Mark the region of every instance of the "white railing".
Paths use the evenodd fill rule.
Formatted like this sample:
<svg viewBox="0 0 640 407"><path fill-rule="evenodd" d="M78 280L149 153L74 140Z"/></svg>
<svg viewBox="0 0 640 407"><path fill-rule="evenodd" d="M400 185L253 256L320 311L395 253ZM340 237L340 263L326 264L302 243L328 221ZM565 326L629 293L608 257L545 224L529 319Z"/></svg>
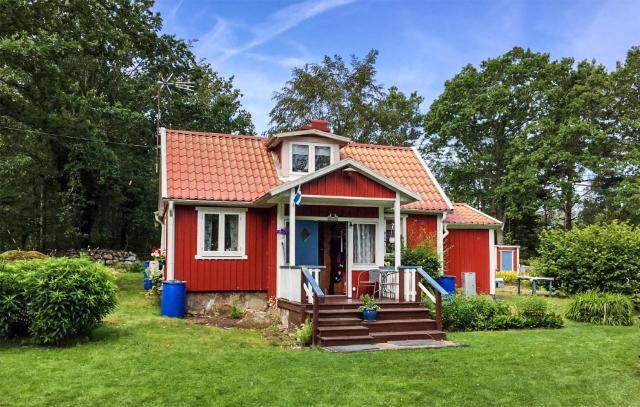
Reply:
<svg viewBox="0 0 640 407"><path fill-rule="evenodd" d="M310 283L302 283L302 273L301 266L281 266L278 268L277 279L277 298L282 298L291 301L298 302L302 302L302 292L304 291L306 298L306 302L311 303L313 302L313 293ZM320 274L322 269L318 267L307 266L307 269L311 274L318 285L320 281Z"/></svg>
<svg viewBox="0 0 640 407"><path fill-rule="evenodd" d="M381 298L394 299L404 301L416 301L417 296L416 283L416 269L403 269L399 270L383 270L381 273L381 280L380 285L382 289ZM401 299L398 294L402 289L403 296ZM402 277L402 283L400 280Z"/></svg>
<svg viewBox="0 0 640 407"><path fill-rule="evenodd" d="M278 268L277 277L277 297L297 302L301 302L301 284L302 276L300 268L282 266Z"/></svg>

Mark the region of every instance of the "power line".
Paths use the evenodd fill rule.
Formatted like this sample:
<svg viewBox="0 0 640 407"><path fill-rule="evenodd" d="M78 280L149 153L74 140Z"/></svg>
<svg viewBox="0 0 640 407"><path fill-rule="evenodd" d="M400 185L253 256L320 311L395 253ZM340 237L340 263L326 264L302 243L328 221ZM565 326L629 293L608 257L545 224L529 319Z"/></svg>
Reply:
<svg viewBox="0 0 640 407"><path fill-rule="evenodd" d="M57 137L70 139L77 140L87 141L98 142L109 144L119 145L131 147L155 149L159 147L148 145L142 144L128 143L112 141L95 139L79 137L72 136L47 132L38 130L17 128L12 127L3 125L0 125L0 128L8 130L20 131L26 133L35 133L44 135L52 137Z"/></svg>

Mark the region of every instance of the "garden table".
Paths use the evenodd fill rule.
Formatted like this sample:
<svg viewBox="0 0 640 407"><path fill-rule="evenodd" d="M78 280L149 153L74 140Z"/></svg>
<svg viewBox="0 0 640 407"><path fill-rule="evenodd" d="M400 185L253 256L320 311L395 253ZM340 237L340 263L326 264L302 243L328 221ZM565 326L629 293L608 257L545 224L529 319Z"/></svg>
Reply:
<svg viewBox="0 0 640 407"><path fill-rule="evenodd" d="M521 292L521 281L526 280L531 281L532 295L536 295L537 287L537 282L540 281L544 282L548 282L548 296L552 296L553 288L553 284L554 278L550 277L543 277L521 276L517 276L518 290L518 296Z"/></svg>

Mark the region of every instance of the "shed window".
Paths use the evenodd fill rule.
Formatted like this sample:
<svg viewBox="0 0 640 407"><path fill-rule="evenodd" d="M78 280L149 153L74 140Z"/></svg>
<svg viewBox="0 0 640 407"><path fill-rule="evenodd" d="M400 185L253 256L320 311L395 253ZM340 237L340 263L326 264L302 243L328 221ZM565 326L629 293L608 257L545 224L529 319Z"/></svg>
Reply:
<svg viewBox="0 0 640 407"><path fill-rule="evenodd" d="M201 207L197 208L198 214L198 247L196 258L200 258L204 259L209 258L246 258L245 251L245 230L246 208L208 208Z"/></svg>

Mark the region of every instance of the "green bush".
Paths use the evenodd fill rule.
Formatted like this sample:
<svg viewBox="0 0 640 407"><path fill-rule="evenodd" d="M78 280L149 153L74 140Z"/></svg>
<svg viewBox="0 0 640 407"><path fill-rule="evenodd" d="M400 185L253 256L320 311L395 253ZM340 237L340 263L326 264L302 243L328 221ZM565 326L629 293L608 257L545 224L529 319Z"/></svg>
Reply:
<svg viewBox="0 0 640 407"><path fill-rule="evenodd" d="M623 295L590 291L575 296L571 298L566 316L569 319L579 322L586 322L596 324L620 326L618 325L628 326L633 324L633 305L631 299Z"/></svg>
<svg viewBox="0 0 640 407"><path fill-rule="evenodd" d="M0 338L9 338L25 336L28 334L29 322L29 317L27 311L27 302L25 286L25 276L21 274L9 272L0 272Z"/></svg>
<svg viewBox="0 0 640 407"><path fill-rule="evenodd" d="M404 265L417 266L421 266L424 271L434 278L436 278L440 275L441 265L440 259L438 255L437 250L432 240L428 239L418 244L413 248L402 246L401 263Z"/></svg>
<svg viewBox="0 0 640 407"><path fill-rule="evenodd" d="M540 328L561 328L564 322L561 316L551 311L546 300L536 297L532 297L523 301L517 305L516 312L512 313L507 305L495 302L490 296L457 296L443 302L443 324L447 330L454 331L498 330L511 329Z"/></svg>
<svg viewBox="0 0 640 407"><path fill-rule="evenodd" d="M24 310L24 305L18 306L19 303L26 304L26 317L29 333L36 342L44 344L54 344L78 335L86 334L92 329L109 313L115 308L117 300L117 289L107 268L87 258L58 258L43 260L19 261L8 263L2 275L2 279L7 282L5 286L18 290L22 297L12 305L7 301L3 301L4 307L12 310L12 316L20 309ZM10 327L15 318L13 318L7 322ZM11 328L8 333L12 335Z"/></svg>
<svg viewBox="0 0 640 407"><path fill-rule="evenodd" d="M489 296L478 295L480 296L453 296L443 301L442 316L444 325L447 330L456 331L468 331L485 330L488 322L497 315L508 316L510 313L508 306L496 302Z"/></svg>
<svg viewBox="0 0 640 407"><path fill-rule="evenodd" d="M624 223L612 222L613 223L574 228L572 231L555 230L546 231L541 234L539 250L540 256L535 270L541 274L555 278L554 286L569 294L595 290L631 295L640 291L640 230Z"/></svg>
<svg viewBox="0 0 640 407"><path fill-rule="evenodd" d="M291 335L299 346L306 346L312 343L313 329L312 322L307 318L304 323L300 325L300 327L294 330Z"/></svg>

